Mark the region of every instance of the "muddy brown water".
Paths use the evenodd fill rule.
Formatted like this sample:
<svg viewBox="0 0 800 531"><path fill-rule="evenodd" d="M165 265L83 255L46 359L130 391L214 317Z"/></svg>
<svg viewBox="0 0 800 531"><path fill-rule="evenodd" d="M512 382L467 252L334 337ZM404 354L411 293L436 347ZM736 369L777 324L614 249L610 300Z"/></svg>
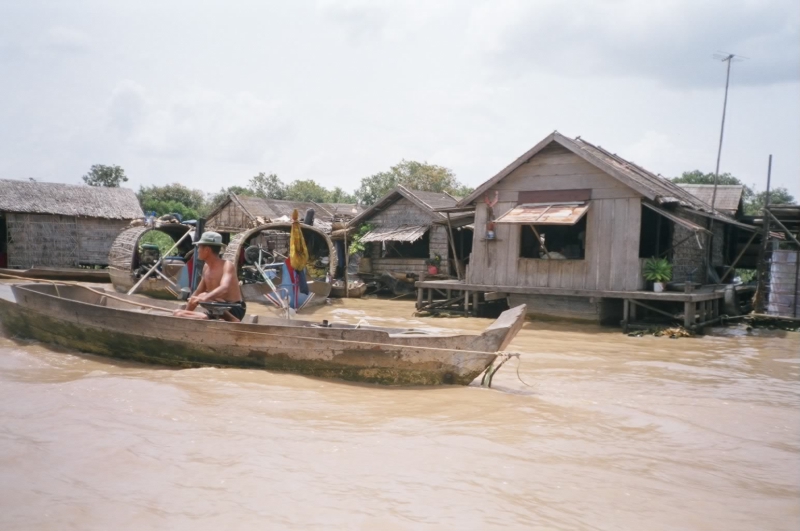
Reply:
<svg viewBox="0 0 800 531"><path fill-rule="evenodd" d="M510 348L523 352L518 379L515 360L500 370L490 391L476 386L403 389L363 386L253 370L205 369L176 370L114 361L2 336L0 345L0 530L126 529L337 529L402 530L436 529L695 530L795 530L800 528L800 333L727 329L695 339L628 338L617 330L586 325L528 322ZM313 310L313 319L480 330L489 323L482 319L413 319L411 301L347 300Z"/></svg>

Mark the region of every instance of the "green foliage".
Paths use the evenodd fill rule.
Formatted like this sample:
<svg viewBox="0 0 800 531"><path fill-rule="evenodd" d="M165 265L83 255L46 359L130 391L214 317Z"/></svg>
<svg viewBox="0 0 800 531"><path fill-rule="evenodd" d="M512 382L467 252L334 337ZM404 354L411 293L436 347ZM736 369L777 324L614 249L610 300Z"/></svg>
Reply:
<svg viewBox="0 0 800 531"><path fill-rule="evenodd" d="M175 243L171 237L165 233L157 230L150 230L143 235L139 241L140 249L142 244L154 244L158 246L161 256L165 256L167 252L172 248Z"/></svg>
<svg viewBox="0 0 800 531"><path fill-rule="evenodd" d="M735 269L734 276L739 276L743 284L746 284L754 280L758 271L754 269Z"/></svg>
<svg viewBox="0 0 800 531"><path fill-rule="evenodd" d="M263 198L280 199L286 199L286 185L280 180L276 174L272 174L266 175L263 171L249 180L249 189L252 193L252 195Z"/></svg>
<svg viewBox="0 0 800 531"><path fill-rule="evenodd" d="M91 186L119 187L122 182L129 181L123 169L119 166L113 165L109 166L103 165L92 165L89 172L81 178L85 183Z"/></svg>
<svg viewBox="0 0 800 531"><path fill-rule="evenodd" d="M160 186L141 187L137 193L140 204L145 212L155 211L159 215L178 213L185 219L196 219L207 212L207 204L204 193L199 190L192 189L177 183Z"/></svg>
<svg viewBox="0 0 800 531"><path fill-rule="evenodd" d="M785 187L778 187L770 191L769 200L770 205L787 204L795 204L796 200ZM745 205L745 213L748 215L757 215L763 210L766 199L766 191L756 193L752 199Z"/></svg>
<svg viewBox="0 0 800 531"><path fill-rule="evenodd" d="M398 185L402 185L410 189L416 190L438 192L446 192L456 196L469 189L458 181L453 172L449 169L441 166L413 161L402 160L399 164L391 167L389 171L378 173L362 179L360 186L355 194L356 198L364 204L368 205L374 203Z"/></svg>
<svg viewBox="0 0 800 531"><path fill-rule="evenodd" d="M361 238L366 234L373 229L373 226L369 224L361 224L358 228L355 235L352 236L351 241L349 248L349 254L354 254L360 252L366 252L365 244L361 242Z"/></svg>
<svg viewBox="0 0 800 531"><path fill-rule="evenodd" d="M433 258L430 258L425 260L425 264L429 266L434 266L438 268L439 268L442 260L441 256L437 253L435 253Z"/></svg>
<svg viewBox="0 0 800 531"><path fill-rule="evenodd" d="M333 203L353 203L353 204L357 202L356 195L345 192L342 188L337 186L329 192L329 196L326 202Z"/></svg>
<svg viewBox="0 0 800 531"><path fill-rule="evenodd" d="M178 183L174 183L162 186L152 186L146 187L142 186L137 193L140 202L144 208L145 203L150 201L167 202L173 201L184 205L199 212L205 207L206 203L205 193L200 190L192 189Z"/></svg>
<svg viewBox="0 0 800 531"><path fill-rule="evenodd" d="M183 220L198 219L199 215L198 211L176 201L160 201L151 199L146 201L142 206L143 210L146 212L156 211L157 216L179 213Z"/></svg>
<svg viewBox="0 0 800 531"><path fill-rule="evenodd" d="M320 185L313 180L296 180L285 187L284 199L295 201L301 201L306 202L310 201L317 202L329 202L330 192L324 187Z"/></svg>
<svg viewBox="0 0 800 531"><path fill-rule="evenodd" d="M742 181L728 173L720 174L717 183L718 185L744 185L743 194L744 210L745 215L758 215L764 207L766 196L766 192L756 192L755 187L748 186L743 184ZM679 177L673 178L672 181L676 183L697 184L714 184L714 173L703 173L697 169L689 172L685 172ZM780 187L770 190L770 204L795 204L795 198L790 194L786 188Z"/></svg>
<svg viewBox="0 0 800 531"><path fill-rule="evenodd" d="M646 280L656 282L668 282L672 277L672 265L664 258L650 258L645 261L643 268L643 274Z"/></svg>

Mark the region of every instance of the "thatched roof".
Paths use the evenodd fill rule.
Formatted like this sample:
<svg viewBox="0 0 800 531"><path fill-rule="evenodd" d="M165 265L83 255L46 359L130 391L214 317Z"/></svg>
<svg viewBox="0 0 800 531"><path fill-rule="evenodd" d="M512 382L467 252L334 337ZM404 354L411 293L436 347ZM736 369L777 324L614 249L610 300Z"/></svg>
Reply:
<svg viewBox="0 0 800 531"><path fill-rule="evenodd" d="M131 219L142 218L144 215L134 191L126 188L95 187L83 185L74 185L0 179L0 211L22 213L50 214L111 219Z"/></svg>
<svg viewBox="0 0 800 531"><path fill-rule="evenodd" d="M714 207L716 210L732 216L736 214L739 209L743 197L744 185L718 185L715 200L713 197L714 189L714 185L685 184L679 183L678 186L690 193L694 196L710 206L713 198L714 199Z"/></svg>

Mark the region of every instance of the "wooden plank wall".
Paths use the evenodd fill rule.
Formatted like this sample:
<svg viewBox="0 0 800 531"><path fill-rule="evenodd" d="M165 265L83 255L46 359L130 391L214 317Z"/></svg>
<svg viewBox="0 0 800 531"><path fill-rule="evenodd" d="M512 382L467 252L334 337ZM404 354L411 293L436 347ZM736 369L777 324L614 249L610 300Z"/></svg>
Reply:
<svg viewBox="0 0 800 531"><path fill-rule="evenodd" d="M432 223L435 218L434 213L422 209L405 198L402 198L363 222L378 227L398 227L404 225L432 225L429 234L430 247L429 252L429 257L439 254L442 258L441 271L448 271L448 249L447 230L445 226ZM418 273L426 271L425 259L419 258L402 259L398 258L380 258L380 242L371 244L370 254L373 272L379 273L386 272L414 272Z"/></svg>
<svg viewBox="0 0 800 531"><path fill-rule="evenodd" d="M473 248L467 282L479 284L603 290L635 290L641 287L641 269L638 255L641 212L641 196L634 191L562 147L544 150L512 173L487 194L492 198L496 189L499 193L499 201L493 209L496 218L516 206L518 192L523 191L591 188L593 198L587 216L586 252L584 260L544 260L519 257L521 225L496 224L496 241L484 240L487 208L483 203L477 203Z"/></svg>
<svg viewBox="0 0 800 531"><path fill-rule="evenodd" d="M250 217L246 215L239 205L231 201L217 213L206 221L206 226L207 230L212 230L222 232L239 232L251 228L251 222Z"/></svg>

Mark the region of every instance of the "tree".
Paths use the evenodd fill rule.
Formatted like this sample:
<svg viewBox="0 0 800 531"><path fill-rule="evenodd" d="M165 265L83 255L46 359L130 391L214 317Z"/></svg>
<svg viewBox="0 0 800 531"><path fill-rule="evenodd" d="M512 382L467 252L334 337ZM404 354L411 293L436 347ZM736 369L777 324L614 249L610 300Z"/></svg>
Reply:
<svg viewBox="0 0 800 531"><path fill-rule="evenodd" d="M119 187L122 182L129 181L123 169L119 166L113 165L109 166L103 165L92 165L89 172L81 178L85 183L91 186Z"/></svg>
<svg viewBox="0 0 800 531"><path fill-rule="evenodd" d="M674 183L714 185L714 173L704 173L698 170L694 170L689 172L685 172L679 177L671 179ZM752 199L754 195L753 188L743 184L742 181L728 173L724 173L719 175L717 182L718 185L742 185L744 202L746 203Z"/></svg>
<svg viewBox="0 0 800 531"><path fill-rule="evenodd" d="M796 204L796 200L785 187L778 187L770 191L769 195L770 199L770 205L787 204ZM766 196L766 191L755 193L751 201L747 202L745 206L745 214L750 215L756 215L761 213L765 204Z"/></svg>
<svg viewBox="0 0 800 531"><path fill-rule="evenodd" d="M331 194L327 189L314 181L315 180L296 180L286 186L284 199L296 201L301 201L306 202L310 201L317 202L329 202Z"/></svg>
<svg viewBox="0 0 800 531"><path fill-rule="evenodd" d="M337 186L329 192L329 197L327 202L332 203L356 203L357 201L355 195L344 191L342 188Z"/></svg>
<svg viewBox="0 0 800 531"><path fill-rule="evenodd" d="M174 213L179 213L186 219L196 218L206 213L208 209L204 192L192 189L177 183L160 186L141 187L137 193L140 204L145 212L154 211L159 215Z"/></svg>
<svg viewBox="0 0 800 531"><path fill-rule="evenodd" d="M264 198L281 199L285 199L286 191L286 185L280 180L276 174L272 174L266 175L263 171L249 180L249 188L254 196Z"/></svg>
<svg viewBox="0 0 800 531"><path fill-rule="evenodd" d="M468 188L458 181L453 172L447 168L422 162L403 160L386 172L381 172L362 179L360 186L355 194L359 201L368 205L373 203L386 194L399 184L411 189L416 190L438 192L445 192L455 195L461 193Z"/></svg>
<svg viewBox="0 0 800 531"><path fill-rule="evenodd" d="M209 195L207 202L207 211L211 212L226 200L231 193L241 196L254 196L256 195L251 188L234 185L226 188L222 188L219 192Z"/></svg>
<svg viewBox="0 0 800 531"><path fill-rule="evenodd" d="M752 187L745 185L737 178L728 173L719 175L717 185L743 185L744 189L743 191L744 213L747 215L755 215L760 213L765 204L766 192L756 192L754 186ZM714 173L703 173L698 170L688 172L684 172L680 177L673 178L672 181L677 183L698 184L714 184ZM795 198L790 194L786 188L778 187L770 191L770 204L795 204Z"/></svg>

